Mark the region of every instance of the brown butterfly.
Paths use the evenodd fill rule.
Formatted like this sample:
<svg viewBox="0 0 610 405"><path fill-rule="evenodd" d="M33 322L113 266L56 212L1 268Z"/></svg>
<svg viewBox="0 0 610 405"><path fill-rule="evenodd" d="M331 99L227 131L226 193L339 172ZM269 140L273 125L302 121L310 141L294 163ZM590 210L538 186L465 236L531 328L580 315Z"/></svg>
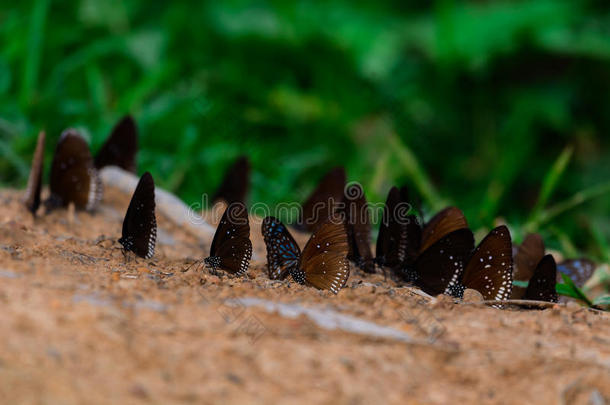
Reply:
<svg viewBox="0 0 610 405"><path fill-rule="evenodd" d="M44 151L46 135L44 131L41 131L38 136L37 145L33 156L31 169L28 181L25 198L25 205L32 214L35 215L40 205L41 198L42 176L44 161Z"/></svg>
<svg viewBox="0 0 610 405"><path fill-rule="evenodd" d="M237 203L245 203L249 187L250 177L250 164L248 158L244 156L242 156L228 169L216 193L212 199L212 202L222 200L228 204Z"/></svg>
<svg viewBox="0 0 610 405"><path fill-rule="evenodd" d="M516 254L514 256L514 280L527 282L531 279L538 265L544 256L545 254L545 246L542 237L536 233L527 235L522 243L518 246ZM511 299L522 299L526 291L525 287L513 286Z"/></svg>
<svg viewBox="0 0 610 405"><path fill-rule="evenodd" d="M322 179L317 187L303 205L301 215L297 224L294 225L297 229L310 232L320 224L326 221L330 216L334 214L338 203L342 201L346 178L345 168L337 167L328 172Z"/></svg>
<svg viewBox="0 0 610 405"><path fill-rule="evenodd" d="M509 298L512 290L512 270L513 266L511 237L507 226L500 226L489 233L473 252L474 239L471 231L467 228L458 229L444 236L423 252L415 263L415 269L417 273L416 284L429 294L434 295L444 293L461 298L466 288L478 290L486 300L505 300Z"/></svg>
<svg viewBox="0 0 610 405"><path fill-rule="evenodd" d="M462 211L455 207L448 207L435 215L423 228L421 238L420 253L426 250L443 237L456 230L468 228L468 223Z"/></svg>
<svg viewBox="0 0 610 405"><path fill-rule="evenodd" d="M68 206L71 202L78 209L94 210L100 202L102 195L102 185L97 171L94 167L92 158L87 143L76 130L68 129L62 133L57 145L51 168L50 183L50 189L51 195L45 204L49 209L61 206Z"/></svg>
<svg viewBox="0 0 610 405"><path fill-rule="evenodd" d="M369 208L362 187L358 184L352 184L347 187L344 198L344 211L346 222L346 227L349 249L348 258L364 271L368 273L375 273L375 266L370 245L370 234L371 232Z"/></svg>
<svg viewBox="0 0 610 405"><path fill-rule="evenodd" d="M408 199L408 193L406 187L399 189L396 187L392 187L388 194L384 208L383 214L376 245L376 256L375 261L379 266L392 268L395 271L400 268L412 264L418 255L421 236L421 227L416 215L408 215L411 208Z"/></svg>
<svg viewBox="0 0 610 405"><path fill-rule="evenodd" d="M136 156L138 149L138 133L136 123L130 115L124 117L116 124L108 138L96 155L94 164L98 170L106 166L117 166L129 172L136 173Z"/></svg>
<svg viewBox="0 0 610 405"><path fill-rule="evenodd" d="M241 275L247 272L252 254L252 244L249 237L250 231L248 213L246 207L240 203L234 203L227 207L218 226L211 245L210 252L210 256L204 259L204 263L212 268L212 273L216 273L217 268L223 269L232 274Z"/></svg>
<svg viewBox="0 0 610 405"><path fill-rule="evenodd" d="M126 251L132 251L137 255L144 258L151 258L154 254L157 232L157 226L155 212L155 187L152 175L147 171L140 179L132 197L125 216L122 229L122 235L119 242Z"/></svg>
<svg viewBox="0 0 610 405"><path fill-rule="evenodd" d="M551 302L558 302L558 295L556 291L557 265L552 255L545 255L539 262L536 267L525 291L523 298L527 300L531 300Z"/></svg>
<svg viewBox="0 0 610 405"><path fill-rule="evenodd" d="M347 257L349 247L344 225L341 218L334 216L323 223L314 231L302 252L286 228L276 217L266 217L263 221L262 231L267 249L268 270L271 278L276 279L284 279L289 273L296 282L314 287L323 290L328 290L337 294L347 281L350 272L349 261Z"/></svg>

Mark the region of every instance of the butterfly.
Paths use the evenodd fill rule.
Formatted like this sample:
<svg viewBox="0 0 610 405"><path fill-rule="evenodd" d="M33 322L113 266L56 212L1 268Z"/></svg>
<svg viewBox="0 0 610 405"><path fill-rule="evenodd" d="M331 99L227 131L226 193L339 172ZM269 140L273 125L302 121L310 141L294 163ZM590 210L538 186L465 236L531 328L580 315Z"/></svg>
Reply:
<svg viewBox="0 0 610 405"><path fill-rule="evenodd" d="M245 203L246 197L248 192L250 177L250 164L248 158L242 155L227 171L217 191L212 200L214 202L221 200L225 201L227 204L238 203Z"/></svg>
<svg viewBox="0 0 610 405"><path fill-rule="evenodd" d="M51 195L45 203L49 209L60 206L68 206L71 202L78 209L94 210L102 198L102 184L97 171L93 165L93 161L87 143L76 130L69 129L63 132L57 144L51 168L50 183L50 189Z"/></svg>
<svg viewBox="0 0 610 405"><path fill-rule="evenodd" d="M363 270L368 273L375 273L375 266L370 245L370 217L369 208L362 187L358 184L352 184L347 187L344 198L344 211L346 223L346 228L349 247L348 258L359 266Z"/></svg>
<svg viewBox="0 0 610 405"><path fill-rule="evenodd" d="M388 194L384 208L380 225L376 246L376 256L375 261L379 266L388 267L395 269L405 265L409 265L413 263L419 251L421 235L421 227L416 216L408 214L411 207L408 201L408 193L405 187L400 188L392 187Z"/></svg>
<svg viewBox="0 0 610 405"><path fill-rule="evenodd" d="M123 223L122 232L122 236L118 241L123 247L125 251L132 251L137 255L144 258L151 258L154 254L157 232L157 226L155 212L155 187L152 175L147 171L140 179L128 207Z"/></svg>
<svg viewBox="0 0 610 405"><path fill-rule="evenodd" d="M570 277L577 287L581 288L586 283L596 270L596 264L588 259L568 259L558 264L557 267L558 272L557 279L559 282L563 282L560 275L561 273Z"/></svg>
<svg viewBox="0 0 610 405"><path fill-rule="evenodd" d="M509 298L512 290L512 273L513 269L512 244L510 233L506 226L501 226L492 230L473 251L474 239L471 231L467 228L458 229L444 236L423 252L417 260L415 264L417 279L416 283L426 292L433 295L444 293L461 299L466 288L478 290L486 300L505 300Z"/></svg>
<svg viewBox="0 0 610 405"><path fill-rule="evenodd" d="M248 213L245 205L238 203L228 205L217 228L211 245L209 257L204 259L204 263L212 268L214 274L218 268L222 268L232 274L242 275L247 272L252 254L252 244L249 237L250 231Z"/></svg>
<svg viewBox="0 0 610 405"><path fill-rule="evenodd" d="M44 158L44 151L46 135L44 131L41 131L38 136L37 144L32 161L32 165L28 181L25 198L25 205L32 214L35 215L40 205L41 199L42 177Z"/></svg>
<svg viewBox="0 0 610 405"><path fill-rule="evenodd" d="M557 266L553 256L549 254L543 257L536 266L532 276L529 281L528 285L523 296L524 299L529 300L552 302L558 302L558 295L555 288L557 275Z"/></svg>
<svg viewBox="0 0 610 405"><path fill-rule="evenodd" d="M428 221L422 231L420 249L420 251L425 251L436 242L444 236L456 230L468 228L468 224L463 212L456 207L448 207L438 213Z"/></svg>
<svg viewBox="0 0 610 405"><path fill-rule="evenodd" d="M531 279L538 265L544 256L545 254L545 246L541 236L535 233L533 234L528 234L522 243L518 246L516 254L514 256L514 280L523 281L527 282ZM523 298L526 288L518 286L513 286L511 299L519 299Z"/></svg>
<svg viewBox="0 0 610 405"><path fill-rule="evenodd" d="M94 162L95 166L98 170L106 166L117 166L129 172L136 173L136 156L138 149L138 133L136 124L132 117L128 115L122 118L115 126L104 144L100 149L97 154Z"/></svg>
<svg viewBox="0 0 610 405"><path fill-rule="evenodd" d="M325 222L327 218L335 213L336 205L343 200L343 196L346 179L345 169L341 167L337 167L328 172L322 179L317 187L303 205L301 215L297 224L294 225L297 229L310 232L314 229L321 223Z"/></svg>
<svg viewBox="0 0 610 405"><path fill-rule="evenodd" d="M284 279L289 273L296 282L314 287L323 290L328 290L337 294L346 283L350 272L349 261L347 257L349 248L344 224L342 220L334 216L318 226L314 231L302 252L284 225L276 218L268 216L263 220L262 231L267 250L267 263L270 279Z"/></svg>

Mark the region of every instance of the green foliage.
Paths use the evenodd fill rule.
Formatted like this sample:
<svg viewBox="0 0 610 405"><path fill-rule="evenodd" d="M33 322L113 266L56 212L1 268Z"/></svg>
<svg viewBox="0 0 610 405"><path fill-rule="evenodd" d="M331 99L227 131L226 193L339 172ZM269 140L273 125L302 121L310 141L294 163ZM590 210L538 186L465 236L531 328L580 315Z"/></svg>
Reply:
<svg viewBox="0 0 610 405"><path fill-rule="evenodd" d="M38 130L48 130L47 163L59 133L68 126L82 128L96 151L120 115L133 112L141 131L140 170L151 170L157 183L191 202L201 201L201 194L213 192L227 166L240 154L248 154L254 164L251 202L301 201L325 171L339 164L347 167L349 179L362 182L370 200L381 201L391 184L406 183L422 197L427 214L451 202L464 209L474 229L489 228L499 216L508 221L517 240L527 231L541 231L547 239L560 229L576 248L599 258L610 257L605 242L610 235L609 205L610 105L610 6L595 0L558 0L470 2L443 0L432 2L386 0L375 2L336 0L321 2L289 1L204 1L166 2L81 0L76 2L36 0L0 5L0 184L23 188ZM562 247L556 237L548 239L550 247Z"/></svg>
<svg viewBox="0 0 610 405"><path fill-rule="evenodd" d="M594 303L590 300L582 290L578 288L570 278L570 277L562 273L561 272L561 276L564 283L562 284L556 284L556 290L558 294L577 299L577 300L581 301L589 307L593 307Z"/></svg>

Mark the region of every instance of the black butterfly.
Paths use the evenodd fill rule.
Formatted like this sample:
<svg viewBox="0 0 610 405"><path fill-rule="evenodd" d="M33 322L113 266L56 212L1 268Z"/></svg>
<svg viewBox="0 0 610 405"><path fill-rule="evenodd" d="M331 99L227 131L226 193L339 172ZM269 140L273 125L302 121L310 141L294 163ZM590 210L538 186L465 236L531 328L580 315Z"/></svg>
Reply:
<svg viewBox="0 0 610 405"><path fill-rule="evenodd" d="M129 172L136 173L136 156L138 149L138 133L136 123L130 115L124 117L116 124L108 138L95 157L95 168L100 169L106 166L118 166Z"/></svg>
<svg viewBox="0 0 610 405"><path fill-rule="evenodd" d="M509 229L505 226L501 226L492 230L473 252L474 239L471 231L466 228L456 230L443 237L422 253L415 265L417 276L416 283L426 292L433 295L444 293L461 298L466 288L478 290L486 300L507 300L510 296L512 288L512 272L513 268L512 245Z"/></svg>
<svg viewBox="0 0 610 405"><path fill-rule="evenodd" d="M557 275L557 268L556 263L552 255L546 255L538 263L525 291L523 298L527 300L531 300L551 302L558 302L558 295L555 288Z"/></svg>
<svg viewBox="0 0 610 405"><path fill-rule="evenodd" d="M545 246L542 238L539 234L533 233L535 234L529 234L525 237L524 241L520 244L514 257L514 280L528 282L534 274L538 265L544 256L545 254ZM524 287L517 286L513 286L511 299L522 299L526 290Z"/></svg>
<svg viewBox="0 0 610 405"><path fill-rule="evenodd" d="M301 215L297 224L294 225L297 229L310 232L320 224L326 221L330 216L334 214L337 204L342 201L346 178L345 168L337 167L328 172L322 179L317 187L303 205Z"/></svg>
<svg viewBox="0 0 610 405"><path fill-rule="evenodd" d="M375 266L370 245L370 217L369 208L362 187L358 184L352 184L346 188L344 199L344 211L346 222L346 228L349 247L349 252L347 257L363 270L368 273L375 273Z"/></svg>
<svg viewBox="0 0 610 405"><path fill-rule="evenodd" d="M44 151L46 135L44 131L41 131L38 136L37 145L33 156L31 170L28 181L25 198L25 205L32 214L35 215L40 205L41 198L42 178L44 159Z"/></svg>
<svg viewBox="0 0 610 405"><path fill-rule="evenodd" d="M97 171L94 167L92 158L86 141L73 128L63 132L58 142L52 164L50 179L50 189L51 195L45 204L49 209L60 206L67 206L72 202L77 209L94 210L102 198L102 185Z"/></svg>
<svg viewBox="0 0 610 405"><path fill-rule="evenodd" d="M421 238L420 251L423 252L443 237L456 230L468 228L468 224L463 212L456 207L448 207L438 213L426 223L422 231Z"/></svg>
<svg viewBox="0 0 610 405"><path fill-rule="evenodd" d="M157 232L157 226L155 212L155 187L153 178L149 172L146 172L140 179L131 200L123 222L122 233L122 237L118 240L125 250L134 252L137 255L144 258L151 258L154 254Z"/></svg>
<svg viewBox="0 0 610 405"><path fill-rule="evenodd" d="M263 220L262 231L267 249L267 257L269 274L272 279L283 279L290 273L294 280L299 283L312 286L322 290L329 290L336 294L346 283L349 276L348 243L344 223L334 215L319 226L313 233L302 252L284 225L277 219L273 217L267 217Z"/></svg>
<svg viewBox="0 0 610 405"><path fill-rule="evenodd" d="M577 287L581 288L586 283L596 270L596 264L588 259L569 259L562 262L557 265L558 274L557 281L563 282L559 273L565 274L570 277Z"/></svg>
<svg viewBox="0 0 610 405"><path fill-rule="evenodd" d="M250 233L249 220L246 207L242 204L238 203L234 203L227 207L218 226L211 245L210 252L210 256L203 261L212 268L214 274L218 268L222 268L232 274L241 275L247 272L252 254L252 244L249 237Z"/></svg>
<svg viewBox="0 0 610 405"><path fill-rule="evenodd" d="M383 214L376 245L376 256L375 261L379 266L397 269L413 263L419 252L420 241L421 237L421 227L416 216L408 214L410 210L411 206L409 205L407 189L403 186L400 190L396 187L392 187L388 194L384 208Z"/></svg>
<svg viewBox="0 0 610 405"><path fill-rule="evenodd" d="M250 178L250 164L248 158L244 156L242 156L232 165L226 173L215 195L212 200L212 202L223 200L229 205L233 203L245 203L248 191Z"/></svg>

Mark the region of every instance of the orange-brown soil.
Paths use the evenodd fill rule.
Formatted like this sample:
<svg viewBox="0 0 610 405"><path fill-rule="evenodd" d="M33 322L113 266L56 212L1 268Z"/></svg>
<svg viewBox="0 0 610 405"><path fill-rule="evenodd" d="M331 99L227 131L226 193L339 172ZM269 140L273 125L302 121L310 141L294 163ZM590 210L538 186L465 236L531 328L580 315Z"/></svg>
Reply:
<svg viewBox="0 0 610 405"><path fill-rule="evenodd" d="M0 403L5 404L171 404L175 403L220 404L253 404L494 403L601 403L610 401L610 323L608 315L569 305L540 311L506 310L456 303L447 298L430 299L409 288L384 279L383 275L365 276L354 269L345 289L336 296L287 281L270 281L265 272L265 252L260 232L260 221L253 220L251 233L256 257L246 278L216 277L195 265L184 271L195 260L206 256L211 240L200 240L158 213L159 235L156 254L150 261L124 255L116 242L130 196L108 186L102 206L95 214L58 210L34 220L21 203L22 191L0 191L0 326ZM343 315L351 317L332 323L328 319ZM279 312L273 304L286 304Z"/></svg>

